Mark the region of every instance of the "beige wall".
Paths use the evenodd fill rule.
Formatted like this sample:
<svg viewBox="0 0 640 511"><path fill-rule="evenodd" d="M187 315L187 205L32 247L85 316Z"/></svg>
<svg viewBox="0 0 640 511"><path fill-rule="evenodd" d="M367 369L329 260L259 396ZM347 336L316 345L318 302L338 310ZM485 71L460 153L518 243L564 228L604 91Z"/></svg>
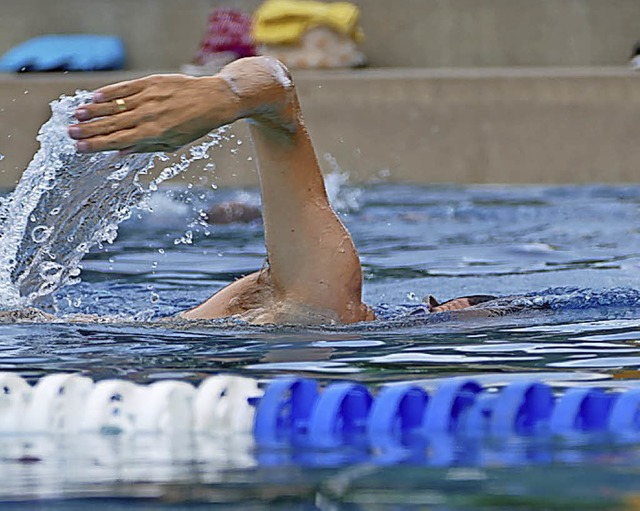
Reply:
<svg viewBox="0 0 640 511"><path fill-rule="evenodd" d="M421 67L529 66L578 66L623 65L634 42L640 38L640 0L354 0L362 9L362 23L368 37L363 47L373 66ZM234 5L252 11L260 0L0 0L0 53L30 37L47 33L90 32L115 34L124 38L129 54L129 67L136 69L174 69L191 58L204 31L208 13L213 5Z"/></svg>
<svg viewBox="0 0 640 511"><path fill-rule="evenodd" d="M322 164L329 169L323 155L330 153L342 168L350 171L353 181L368 181L384 174L394 181L481 183L633 182L638 180L640 161L640 75L621 69L527 69L444 70L369 70L353 72L298 72L295 76L306 120ZM78 88L94 88L105 83L131 77L125 73L112 74L36 75L0 76L0 152L7 156L0 163L0 186L12 186L36 149L35 134L48 115L47 103L63 92L72 92ZM256 176L245 126L238 124L236 131L244 143L238 146L235 140L213 153L218 184L256 184Z"/></svg>

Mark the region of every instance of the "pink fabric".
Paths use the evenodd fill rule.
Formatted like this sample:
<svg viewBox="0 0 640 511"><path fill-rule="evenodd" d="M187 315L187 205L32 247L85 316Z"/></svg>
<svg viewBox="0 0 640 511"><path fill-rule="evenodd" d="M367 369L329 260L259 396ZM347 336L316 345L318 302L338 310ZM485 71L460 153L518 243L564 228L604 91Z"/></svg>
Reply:
<svg viewBox="0 0 640 511"><path fill-rule="evenodd" d="M251 16L237 9L225 8L217 8L210 14L207 32L195 57L195 63L201 65L206 64L210 57L217 53L228 52L234 53L239 58L256 55L256 49L252 35L252 20Z"/></svg>

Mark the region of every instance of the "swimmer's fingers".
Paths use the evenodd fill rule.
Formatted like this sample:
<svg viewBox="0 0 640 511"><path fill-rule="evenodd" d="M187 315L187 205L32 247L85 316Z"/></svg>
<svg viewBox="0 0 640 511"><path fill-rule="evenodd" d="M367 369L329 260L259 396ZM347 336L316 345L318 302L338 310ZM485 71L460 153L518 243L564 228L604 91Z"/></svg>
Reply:
<svg viewBox="0 0 640 511"><path fill-rule="evenodd" d="M76 148L79 153L91 153L105 151L117 150L122 151L127 150L135 146L142 138L136 128L121 130L107 135L97 136L77 141Z"/></svg>
<svg viewBox="0 0 640 511"><path fill-rule="evenodd" d="M128 97L141 92L149 85L149 83L153 78L153 76L122 82L102 87L94 91L93 96L94 103L104 103Z"/></svg>
<svg viewBox="0 0 640 511"><path fill-rule="evenodd" d="M134 153L165 152L175 151L180 148L182 144L178 142L162 141L150 133L142 133L139 127L121 130L107 135L96 136L78 141L76 148L79 153L90 153L115 150L119 151L121 155L126 155Z"/></svg>
<svg viewBox="0 0 640 511"><path fill-rule="evenodd" d="M230 123L242 116L238 99L225 81L215 77L196 78L183 75L158 75L101 89L99 93L106 91L100 102L82 106L75 114L82 121L69 127L69 135L78 141L77 148L79 152L96 152L110 150L133 152L152 152L178 149L218 127ZM129 94L118 101L114 97Z"/></svg>
<svg viewBox="0 0 640 511"><path fill-rule="evenodd" d="M124 130L136 127L140 124L140 119L136 112L124 112L116 116L110 117L103 117L93 121L72 125L67 129L71 138L78 140L86 139L98 136L112 134Z"/></svg>
<svg viewBox="0 0 640 511"><path fill-rule="evenodd" d="M80 121L87 121L101 117L126 113L134 110L144 103L144 99L138 94L136 94L126 98L126 100L122 106L119 105L113 100L101 103L89 103L78 108L75 113L75 117Z"/></svg>

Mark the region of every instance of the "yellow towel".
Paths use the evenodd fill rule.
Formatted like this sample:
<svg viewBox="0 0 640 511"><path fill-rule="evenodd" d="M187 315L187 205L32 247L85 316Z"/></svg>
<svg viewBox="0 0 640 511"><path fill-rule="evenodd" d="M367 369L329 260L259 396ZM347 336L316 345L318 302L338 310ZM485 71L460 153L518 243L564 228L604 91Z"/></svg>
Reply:
<svg viewBox="0 0 640 511"><path fill-rule="evenodd" d="M357 6L347 2L326 3L312 0L268 0L259 7L254 16L254 25L253 34L256 41L261 44L281 45L298 43L306 31L315 26L327 26L357 41L362 40L363 34L358 24L360 12Z"/></svg>

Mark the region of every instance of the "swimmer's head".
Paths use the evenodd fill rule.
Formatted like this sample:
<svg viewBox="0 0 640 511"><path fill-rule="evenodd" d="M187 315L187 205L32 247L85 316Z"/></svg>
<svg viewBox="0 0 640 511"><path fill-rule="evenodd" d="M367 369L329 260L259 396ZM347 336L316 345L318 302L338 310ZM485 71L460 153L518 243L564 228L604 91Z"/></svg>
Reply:
<svg viewBox="0 0 640 511"><path fill-rule="evenodd" d="M495 296L487 295L473 295L451 299L442 303L439 303L436 298L431 295L428 295L422 299L426 304L430 312L438 312L464 309L470 307L495 299Z"/></svg>
<svg viewBox="0 0 640 511"><path fill-rule="evenodd" d="M261 218L261 210L257 207L239 202L231 201L226 201L213 206L206 212L206 221L211 224L249 223L257 220Z"/></svg>

